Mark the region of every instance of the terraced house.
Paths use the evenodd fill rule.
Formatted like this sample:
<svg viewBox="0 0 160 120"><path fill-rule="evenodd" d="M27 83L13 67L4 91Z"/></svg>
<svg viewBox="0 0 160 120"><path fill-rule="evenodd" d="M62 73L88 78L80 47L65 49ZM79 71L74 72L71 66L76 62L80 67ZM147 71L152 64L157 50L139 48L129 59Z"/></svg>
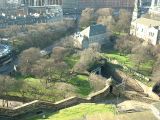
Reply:
<svg viewBox="0 0 160 120"><path fill-rule="evenodd" d="M136 37L144 39L145 41L154 45L159 44L160 42L160 20L152 18L153 17L149 18L141 16L140 3L139 5L140 1L141 0L136 0L135 3L135 7L133 13L131 25L130 34L136 36ZM158 16L160 15L159 9L160 11L160 1L158 0L157 1L153 0L152 0L152 4L149 11L149 14Z"/></svg>

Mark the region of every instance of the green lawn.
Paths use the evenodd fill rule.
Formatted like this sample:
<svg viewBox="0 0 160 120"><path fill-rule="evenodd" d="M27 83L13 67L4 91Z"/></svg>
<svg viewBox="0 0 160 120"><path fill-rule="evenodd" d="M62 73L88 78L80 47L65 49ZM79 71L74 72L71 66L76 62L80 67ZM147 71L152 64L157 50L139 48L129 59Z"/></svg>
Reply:
<svg viewBox="0 0 160 120"><path fill-rule="evenodd" d="M77 87L77 91L76 92L81 95L84 96L85 96L91 93L92 89L88 80L88 76L82 75L78 75L76 76L70 80L69 79L69 83Z"/></svg>
<svg viewBox="0 0 160 120"><path fill-rule="evenodd" d="M117 60L118 62L127 66L133 68L134 64L130 59L130 55L121 55L119 52L115 51L111 51L108 53L103 53L103 56L109 58Z"/></svg>
<svg viewBox="0 0 160 120"><path fill-rule="evenodd" d="M30 86L29 90L27 87L24 88L26 92L27 91L25 94L25 97L33 99L38 99L50 101L54 101L55 99L55 97L50 95L51 96L47 96L46 93L48 93L49 95L49 93L54 95L55 94L59 92L56 90L53 91L52 89L46 89L44 83L43 85L40 79L33 78L31 77L28 78L26 78L24 79L24 83L25 83L29 86ZM15 86L12 91L13 92L8 93L13 96L18 96L22 97L22 96L19 92L19 90L15 87L17 86ZM59 99L61 98L56 98Z"/></svg>
<svg viewBox="0 0 160 120"><path fill-rule="evenodd" d="M72 69L73 67L79 59L79 57L80 56L73 55L65 57L65 61Z"/></svg>
<svg viewBox="0 0 160 120"><path fill-rule="evenodd" d="M55 113L48 114L47 119L44 120L48 120L78 120L83 118L89 115L98 114L96 113L100 114L104 113L109 117L113 117L114 115L114 106L112 105L99 104L89 103L85 103L72 107L61 110ZM38 117L37 117L26 119L29 120L43 120L40 116Z"/></svg>
<svg viewBox="0 0 160 120"><path fill-rule="evenodd" d="M132 55L122 55L117 51L111 51L107 53L102 53L103 56L107 58L110 58L117 61L117 62L126 66L129 68L130 68L137 71L139 73L140 73L147 77L150 77L152 69L152 64L153 66L154 61L148 61L140 65L140 67L138 71L136 69L134 61L132 60L130 56ZM125 72L134 78L142 82L148 86L150 87L154 86L155 83L153 82L149 82L144 79L140 79L139 77L134 75L128 71L123 70L125 71L123 72ZM119 69L123 69L120 67L112 66L117 68Z"/></svg>
<svg viewBox="0 0 160 120"><path fill-rule="evenodd" d="M60 100L61 98L61 96L56 98L53 97L55 96L46 96L48 95L44 93L53 94L58 94L63 91L61 91L54 89L54 90L50 88L51 89L46 89L45 86L45 81L44 79L42 83L41 81L43 80L39 79L33 78L32 77L24 78L23 79L18 77L17 81L18 80L24 80L24 81L27 85L32 86L33 90L29 90L25 95L25 97L32 98L32 99L36 99L37 97L40 99L49 101ZM66 81L66 83L71 84L74 86L75 86L75 94L79 96L86 96L92 92L92 89L88 80L88 76L82 75L78 75L74 76L71 80ZM13 96L21 96L19 97L23 96L17 91L19 91L16 86L14 87L12 87L12 91L9 94ZM39 94L38 96L35 93L35 92ZM51 86L51 83L47 83L50 84ZM25 89L27 89L26 87Z"/></svg>
<svg viewBox="0 0 160 120"><path fill-rule="evenodd" d="M107 58L111 58L112 59L117 60L118 63L123 64L129 68L133 69L137 69L135 67L136 65L133 60L132 60L130 56L132 55L122 55L118 52L116 51L112 51L108 53L103 53L102 55ZM148 61L140 65L140 70L136 72L138 72L146 76L150 76L151 74L152 67L153 63L153 61Z"/></svg>

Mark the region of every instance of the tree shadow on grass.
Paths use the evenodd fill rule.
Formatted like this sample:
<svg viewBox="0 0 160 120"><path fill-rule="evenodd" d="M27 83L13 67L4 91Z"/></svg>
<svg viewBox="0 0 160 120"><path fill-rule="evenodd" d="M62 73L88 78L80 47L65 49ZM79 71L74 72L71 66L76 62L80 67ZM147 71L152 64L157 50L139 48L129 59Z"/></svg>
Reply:
<svg viewBox="0 0 160 120"><path fill-rule="evenodd" d="M91 85L90 84L90 83L87 78L83 79L76 76L77 77L75 77L70 80L69 79L69 83L77 87L77 88L76 92L81 95L86 96L91 93L92 89Z"/></svg>

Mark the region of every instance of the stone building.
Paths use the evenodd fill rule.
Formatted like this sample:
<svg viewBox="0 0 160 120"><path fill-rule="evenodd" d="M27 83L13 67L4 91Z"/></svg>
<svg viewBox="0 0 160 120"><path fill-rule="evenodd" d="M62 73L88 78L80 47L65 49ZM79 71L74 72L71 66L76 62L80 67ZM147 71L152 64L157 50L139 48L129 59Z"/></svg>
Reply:
<svg viewBox="0 0 160 120"><path fill-rule="evenodd" d="M136 20L131 23L131 27L130 34L135 36L139 38L141 38L150 43L154 45L159 44L160 42L160 21L146 18L141 17L143 18L140 18Z"/></svg>
<svg viewBox="0 0 160 120"><path fill-rule="evenodd" d="M120 8L124 9L133 10L134 6L134 1L136 0L22 0L22 4L29 6L39 6L52 5L56 4L57 5L62 5L63 9L64 12L67 13L73 13L80 12L86 8L92 8L96 9L101 8L105 8L122 9ZM148 4L149 2L149 5L151 0L140 0L144 3L142 4Z"/></svg>
<svg viewBox="0 0 160 120"><path fill-rule="evenodd" d="M97 44L101 45L106 43L106 42L109 37L107 33L106 27L100 24L95 24L97 25L92 25L88 27L82 31L75 34L74 36L75 42L75 46L79 48L83 48L83 49L87 48L91 45Z"/></svg>
<svg viewBox="0 0 160 120"><path fill-rule="evenodd" d="M152 0L151 6L149 12L151 14L159 15L160 17L160 0Z"/></svg>
<svg viewBox="0 0 160 120"><path fill-rule="evenodd" d="M140 0L136 0L135 3L135 7L133 12L131 26L130 30L130 34L136 36L136 37L144 39L145 41L154 45L159 44L160 42L160 21L158 20L157 20L150 18L145 18L141 16L141 11ZM155 4L155 0L152 0L152 3L151 8L152 8L154 2ZM157 0L156 5L158 4L158 0ZM157 13L159 11L156 11L156 15ZM151 12L150 10L149 12ZM154 12L154 11L151 11L153 12ZM155 9L152 9L153 10Z"/></svg>

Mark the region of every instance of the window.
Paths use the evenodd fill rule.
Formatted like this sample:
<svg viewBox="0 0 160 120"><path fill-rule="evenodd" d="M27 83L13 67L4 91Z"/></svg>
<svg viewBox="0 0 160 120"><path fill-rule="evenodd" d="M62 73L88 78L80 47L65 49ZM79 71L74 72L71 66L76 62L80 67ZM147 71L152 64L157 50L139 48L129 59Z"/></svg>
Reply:
<svg viewBox="0 0 160 120"><path fill-rule="evenodd" d="M149 36L152 36L153 38L154 34L153 32L149 32Z"/></svg>
<svg viewBox="0 0 160 120"><path fill-rule="evenodd" d="M143 31L143 27L141 31L142 33Z"/></svg>

